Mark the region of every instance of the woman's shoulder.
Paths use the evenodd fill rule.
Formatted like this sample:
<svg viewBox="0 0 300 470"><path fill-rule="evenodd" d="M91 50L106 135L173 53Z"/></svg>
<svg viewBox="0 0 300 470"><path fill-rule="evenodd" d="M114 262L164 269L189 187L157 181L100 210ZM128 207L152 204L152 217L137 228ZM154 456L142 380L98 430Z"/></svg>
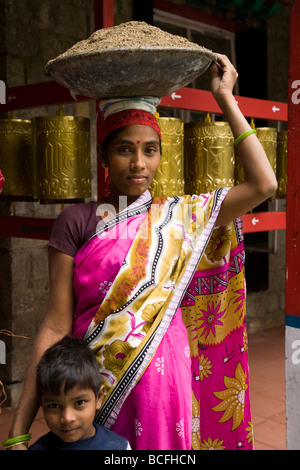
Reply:
<svg viewBox="0 0 300 470"><path fill-rule="evenodd" d="M94 211L96 215L97 206L97 202L95 201L90 201L88 202L78 203L65 207L61 212L58 217L59 218L74 219L78 219L78 217L82 215L83 216L88 217Z"/></svg>
<svg viewBox="0 0 300 470"><path fill-rule="evenodd" d="M68 206L60 213L55 222L52 230L49 245L61 250L62 251L71 256L75 256L76 253L80 248L95 231L99 218L97 215L97 202L93 201L85 203L80 203Z"/></svg>

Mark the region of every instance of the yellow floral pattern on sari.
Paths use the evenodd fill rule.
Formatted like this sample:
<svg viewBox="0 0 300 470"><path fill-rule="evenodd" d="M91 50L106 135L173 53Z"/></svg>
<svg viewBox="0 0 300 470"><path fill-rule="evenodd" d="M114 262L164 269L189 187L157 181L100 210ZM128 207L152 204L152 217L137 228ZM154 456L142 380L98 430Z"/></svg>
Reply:
<svg viewBox="0 0 300 470"><path fill-rule="evenodd" d="M133 351L132 346L128 343L122 341L116 340L110 345L105 346L104 350L103 355L105 359L104 364L107 370L110 370L116 374L123 368Z"/></svg>
<svg viewBox="0 0 300 470"><path fill-rule="evenodd" d="M199 377L201 381L205 378L209 378L209 374L210 376L212 373L211 368L213 367L211 361L209 361L209 359L202 354L199 358Z"/></svg>
<svg viewBox="0 0 300 470"><path fill-rule="evenodd" d="M219 261L228 254L231 244L231 230L225 226L222 226L215 230L214 231L209 242L205 253L208 259L212 262Z"/></svg>
<svg viewBox="0 0 300 470"><path fill-rule="evenodd" d="M225 446L223 446L223 440L220 440L217 438L213 440L209 437L207 440L203 440L203 441L200 448L202 450L225 450Z"/></svg>
<svg viewBox="0 0 300 470"><path fill-rule="evenodd" d="M192 448L202 450L249 449L253 448L252 422L250 413L247 346L247 337L245 325L246 301L244 271L244 257L243 244L237 221L226 226L215 228L183 300L182 307L183 318L187 329L191 352L193 384L193 421Z"/></svg>
<svg viewBox="0 0 300 470"><path fill-rule="evenodd" d="M223 401L212 409L215 411L224 411L222 418L218 421L221 423L232 419L232 430L236 429L241 423L244 419L245 396L248 386L246 382L247 377L245 373L242 368L241 364L239 363L235 371L235 377L224 377L225 390L214 392L215 396L219 399Z"/></svg>
<svg viewBox="0 0 300 470"><path fill-rule="evenodd" d="M148 304L142 311L142 317L146 322L144 326L143 327L143 332L144 330L146 334L147 333L151 327L159 311L162 307L164 303L165 302L157 302L152 304Z"/></svg>

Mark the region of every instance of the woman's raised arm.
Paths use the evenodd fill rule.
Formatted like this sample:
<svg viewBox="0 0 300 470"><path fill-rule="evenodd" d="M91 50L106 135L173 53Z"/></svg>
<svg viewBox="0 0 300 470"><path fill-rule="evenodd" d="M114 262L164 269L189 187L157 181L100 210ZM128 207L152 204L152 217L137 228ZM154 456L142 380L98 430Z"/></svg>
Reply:
<svg viewBox="0 0 300 470"><path fill-rule="evenodd" d="M223 225L240 216L246 213L264 201L276 191L277 187L277 182L276 177L263 148L254 133L246 137L237 144L237 150L244 170L245 180L244 182L230 189L222 205L216 224ZM235 69L227 57L223 55L217 54L219 65L215 64L211 65L211 87L212 93L223 113L232 130L235 139L251 129L249 124L240 110L233 94L233 88L238 75Z"/></svg>

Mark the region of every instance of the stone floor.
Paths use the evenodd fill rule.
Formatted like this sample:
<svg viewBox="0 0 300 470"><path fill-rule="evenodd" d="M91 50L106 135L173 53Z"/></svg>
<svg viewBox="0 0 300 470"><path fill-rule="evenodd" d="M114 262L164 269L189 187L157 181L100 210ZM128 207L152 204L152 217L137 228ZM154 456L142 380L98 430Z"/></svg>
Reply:
<svg viewBox="0 0 300 470"><path fill-rule="evenodd" d="M255 446L256 450L286 450L286 425L285 402L285 331L284 326L281 326L260 332L249 336L250 389L254 430ZM3 407L0 417L0 442L7 438L7 434L13 415L13 411ZM33 437L32 442L48 431L41 412L39 412L34 422L31 430Z"/></svg>
<svg viewBox="0 0 300 470"><path fill-rule="evenodd" d="M250 393L254 428L254 438L256 450L286 450L286 420L285 397L285 327L281 326L258 333L249 336L250 389Z"/></svg>

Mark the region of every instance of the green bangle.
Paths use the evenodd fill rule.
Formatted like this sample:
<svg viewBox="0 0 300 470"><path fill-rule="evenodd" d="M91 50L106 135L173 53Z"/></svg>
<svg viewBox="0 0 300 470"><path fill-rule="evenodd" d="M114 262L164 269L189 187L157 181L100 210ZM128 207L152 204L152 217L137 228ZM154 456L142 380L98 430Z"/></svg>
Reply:
<svg viewBox="0 0 300 470"><path fill-rule="evenodd" d="M12 446L16 444L25 442L31 439L31 434L25 434L19 436L13 437L2 442L2 446L6 447L8 446Z"/></svg>
<svg viewBox="0 0 300 470"><path fill-rule="evenodd" d="M252 134L256 134L257 133L255 129L251 129L242 134L238 137L237 138L234 142L234 146L237 147L238 143L245 139L248 136Z"/></svg>

